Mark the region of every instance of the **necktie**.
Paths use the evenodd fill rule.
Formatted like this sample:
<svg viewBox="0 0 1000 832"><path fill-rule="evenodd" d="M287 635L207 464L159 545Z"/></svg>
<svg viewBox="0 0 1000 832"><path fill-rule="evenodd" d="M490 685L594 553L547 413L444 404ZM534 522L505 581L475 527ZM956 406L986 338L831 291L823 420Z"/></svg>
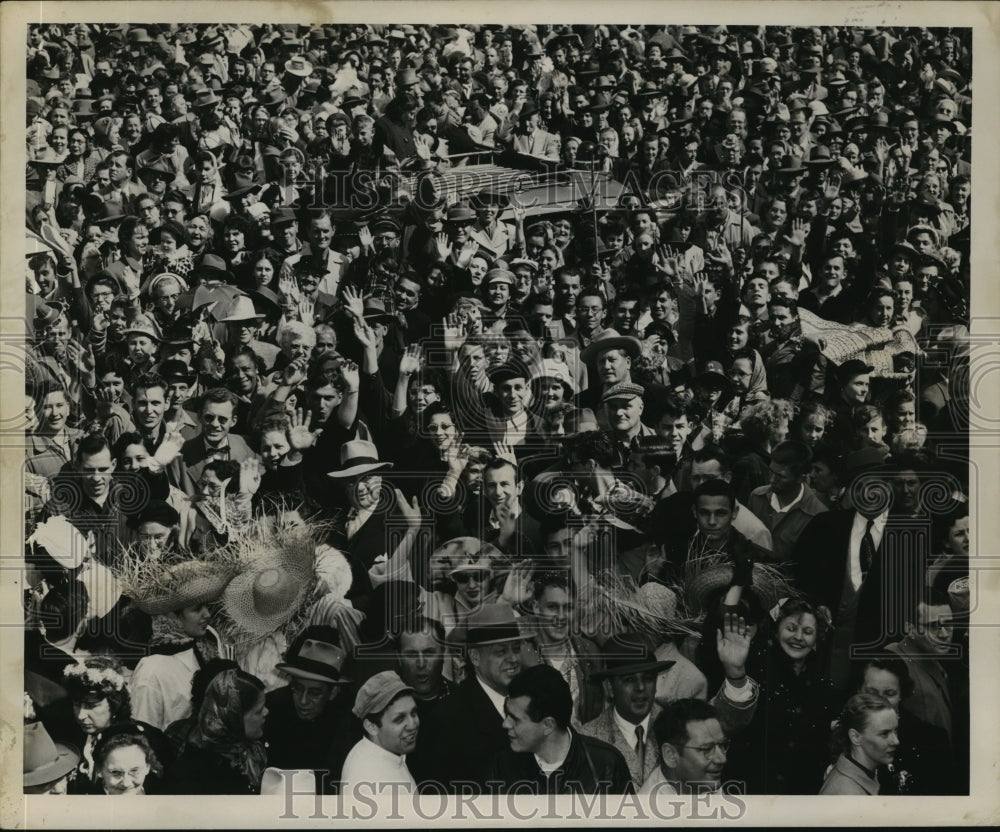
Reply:
<svg viewBox="0 0 1000 832"><path fill-rule="evenodd" d="M642 725L637 725L635 730L636 740L636 744L635 748L638 759L638 772L639 770L638 784L641 786L644 781L644 752L645 748L644 737L644 729Z"/></svg>
<svg viewBox="0 0 1000 832"><path fill-rule="evenodd" d="M875 555L875 545L872 535L873 519L869 519L867 523L867 527L861 541L860 554L860 564L863 583L871 566Z"/></svg>

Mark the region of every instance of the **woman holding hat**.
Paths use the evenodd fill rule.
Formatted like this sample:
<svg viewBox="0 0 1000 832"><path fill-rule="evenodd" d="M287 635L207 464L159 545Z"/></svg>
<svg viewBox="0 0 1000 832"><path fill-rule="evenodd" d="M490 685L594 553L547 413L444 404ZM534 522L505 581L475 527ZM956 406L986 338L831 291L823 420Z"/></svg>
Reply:
<svg viewBox="0 0 1000 832"><path fill-rule="evenodd" d="M207 685L201 705L183 751L169 770L167 787L170 792L177 794L258 794L266 760L266 749L263 736L267 711L264 685L258 678L237 668L226 668L215 675Z"/></svg>
<svg viewBox="0 0 1000 832"><path fill-rule="evenodd" d="M135 717L161 730L191 713L191 681L198 668L219 653L219 644L215 633L208 626L211 616L209 604L219 599L232 576L230 569L216 562L189 560L171 564L161 562L129 564L122 580L130 587L127 592L139 609L152 616L152 635L149 655L140 660L130 682Z"/></svg>

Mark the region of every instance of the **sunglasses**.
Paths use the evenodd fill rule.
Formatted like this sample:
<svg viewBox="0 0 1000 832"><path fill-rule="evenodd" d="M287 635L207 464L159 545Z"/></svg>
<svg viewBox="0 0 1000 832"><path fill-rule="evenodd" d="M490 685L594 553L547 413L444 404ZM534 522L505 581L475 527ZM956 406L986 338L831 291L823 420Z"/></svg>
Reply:
<svg viewBox="0 0 1000 832"><path fill-rule="evenodd" d="M479 583L485 582L488 573L478 572L460 572L462 573L457 573L452 576L455 583L465 585L474 579Z"/></svg>

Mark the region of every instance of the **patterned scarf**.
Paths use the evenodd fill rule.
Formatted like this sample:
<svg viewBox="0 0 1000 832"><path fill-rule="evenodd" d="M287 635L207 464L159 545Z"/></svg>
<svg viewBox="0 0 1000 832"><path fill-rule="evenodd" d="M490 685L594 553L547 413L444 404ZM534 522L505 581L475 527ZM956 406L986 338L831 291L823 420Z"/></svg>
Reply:
<svg viewBox="0 0 1000 832"><path fill-rule="evenodd" d="M150 652L155 654L174 655L188 649L193 648L199 667L203 667L206 662L219 656L218 646L214 638L208 635L195 639L183 632L179 623L173 618L165 614L152 616L152 636L150 642Z"/></svg>
<svg viewBox="0 0 1000 832"><path fill-rule="evenodd" d="M197 718L197 726L189 739L192 744L217 753L229 762L233 769L242 773L253 788L259 791L263 771L266 764L266 750L262 740L248 740L245 735L243 710L241 705L236 670L230 669L217 674L208 685L205 697Z"/></svg>

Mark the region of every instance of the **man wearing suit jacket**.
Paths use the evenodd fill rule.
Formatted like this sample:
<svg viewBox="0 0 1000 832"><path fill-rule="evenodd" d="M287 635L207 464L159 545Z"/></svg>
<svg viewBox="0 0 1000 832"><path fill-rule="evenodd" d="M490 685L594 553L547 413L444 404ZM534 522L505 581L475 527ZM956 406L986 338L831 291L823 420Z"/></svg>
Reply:
<svg viewBox="0 0 1000 832"><path fill-rule="evenodd" d="M517 123L512 139L513 150L518 153L559 162L560 143L558 137L540 128L540 116L534 104L529 100L522 105L520 112L516 115Z"/></svg>
<svg viewBox="0 0 1000 832"><path fill-rule="evenodd" d="M798 587L815 603L829 608L836 628L831 647L831 677L838 690L846 690L852 648L872 650L898 640L904 635L899 599L914 597L926 571L926 545L921 546L914 521L891 511L891 497L883 482L896 474L893 465L880 465L881 454L875 448L852 455L852 475L848 490L856 507L817 514L802 531L792 554L792 571Z"/></svg>
<svg viewBox="0 0 1000 832"><path fill-rule="evenodd" d="M426 729L439 739L436 758L427 768L434 773L432 779L452 792L480 794L485 790L495 755L510 748L503 722L505 717L504 704L509 683L522 669L522 636L512 609L505 604L485 604L467 618L465 630L467 676L453 693L444 698L429 720Z"/></svg>
<svg viewBox="0 0 1000 832"><path fill-rule="evenodd" d="M215 387L204 395L200 417L203 431L187 441L182 445L181 454L187 478L183 488L189 495L193 495L206 464L214 460L228 460L240 463L252 456L252 451L243 438L230 432L236 423L237 398L230 390Z"/></svg>
<svg viewBox="0 0 1000 832"><path fill-rule="evenodd" d="M639 633L630 632L616 635L604 645L605 667L594 676L603 680L606 694L610 703L598 717L583 726L582 731L617 748L626 761L633 784L638 788L657 765L659 758L659 747L650 727L659 711L654 696L658 674L673 666L674 661L656 661L653 646L645 636Z"/></svg>

